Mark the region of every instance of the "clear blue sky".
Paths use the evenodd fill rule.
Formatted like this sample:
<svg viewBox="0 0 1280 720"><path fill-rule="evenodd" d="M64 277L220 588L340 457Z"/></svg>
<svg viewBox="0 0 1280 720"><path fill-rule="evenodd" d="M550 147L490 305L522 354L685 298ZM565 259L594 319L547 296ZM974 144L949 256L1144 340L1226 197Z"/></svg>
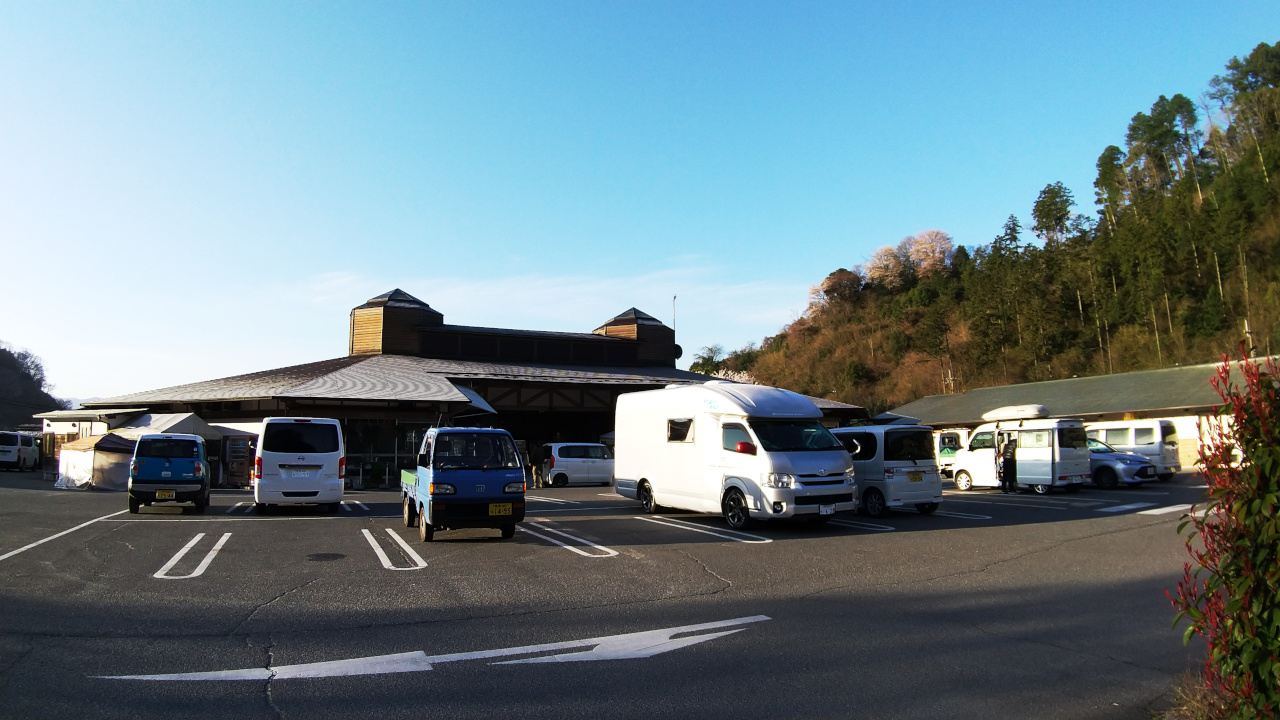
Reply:
<svg viewBox="0 0 1280 720"><path fill-rule="evenodd" d="M684 367L702 345L737 347L771 334L804 311L807 290L834 269L862 263L875 248L927 228L943 229L967 246L988 243L1011 212L1025 219L1040 188L1060 179L1091 215L1094 162L1106 144L1121 144L1129 118L1163 94L1197 97L1231 57L1280 39L1280 2L930 3L569 2L449 3L0 3L0 243L6 258L0 283L0 340L42 355L58 395L78 397L113 395L344 355L349 308L397 286L427 301L454 323L585 332L633 304L670 323L673 293Z"/></svg>

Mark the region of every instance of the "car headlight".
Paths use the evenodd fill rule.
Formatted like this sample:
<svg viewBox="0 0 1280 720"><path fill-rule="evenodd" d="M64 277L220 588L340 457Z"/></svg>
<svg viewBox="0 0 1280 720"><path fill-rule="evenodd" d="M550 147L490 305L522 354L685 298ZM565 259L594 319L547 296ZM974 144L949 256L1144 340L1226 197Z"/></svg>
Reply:
<svg viewBox="0 0 1280 720"><path fill-rule="evenodd" d="M525 493L525 483L521 481L508 482L504 487L504 493L511 494Z"/></svg>
<svg viewBox="0 0 1280 720"><path fill-rule="evenodd" d="M765 476L764 487L773 488L791 488L797 482L793 475L787 474L770 473Z"/></svg>
<svg viewBox="0 0 1280 720"><path fill-rule="evenodd" d="M456 489L452 484L444 483L432 483L429 488L429 492L433 495L451 495L456 494Z"/></svg>

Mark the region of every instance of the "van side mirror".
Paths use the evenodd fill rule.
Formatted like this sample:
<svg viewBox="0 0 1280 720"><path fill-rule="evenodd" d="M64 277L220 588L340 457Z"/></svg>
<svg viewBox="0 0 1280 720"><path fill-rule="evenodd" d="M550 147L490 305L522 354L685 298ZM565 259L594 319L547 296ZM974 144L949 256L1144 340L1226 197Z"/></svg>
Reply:
<svg viewBox="0 0 1280 720"><path fill-rule="evenodd" d="M430 459L429 454L425 453L421 453L417 455L417 466L426 468L430 466Z"/></svg>
<svg viewBox="0 0 1280 720"><path fill-rule="evenodd" d="M743 454L756 455L757 453L757 448L753 443L747 442L738 442L735 447L735 452Z"/></svg>

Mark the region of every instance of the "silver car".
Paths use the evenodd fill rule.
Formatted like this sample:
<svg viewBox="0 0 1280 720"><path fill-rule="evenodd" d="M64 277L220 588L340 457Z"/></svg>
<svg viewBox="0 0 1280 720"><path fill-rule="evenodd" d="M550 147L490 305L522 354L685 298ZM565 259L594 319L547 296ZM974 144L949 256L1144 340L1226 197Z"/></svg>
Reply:
<svg viewBox="0 0 1280 720"><path fill-rule="evenodd" d="M1094 484L1102 489L1113 489L1121 485L1139 486L1143 483L1157 480L1157 468L1146 456L1119 451L1106 443L1095 439L1089 439L1091 477Z"/></svg>

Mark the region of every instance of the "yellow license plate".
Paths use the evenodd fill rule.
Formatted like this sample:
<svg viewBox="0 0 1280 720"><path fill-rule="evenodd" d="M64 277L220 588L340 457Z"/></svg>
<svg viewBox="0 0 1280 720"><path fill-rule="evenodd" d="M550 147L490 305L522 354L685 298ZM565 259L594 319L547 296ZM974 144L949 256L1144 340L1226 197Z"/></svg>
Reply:
<svg viewBox="0 0 1280 720"><path fill-rule="evenodd" d="M512 515L512 504L508 503L502 504L489 504L489 515Z"/></svg>
<svg viewBox="0 0 1280 720"><path fill-rule="evenodd" d="M156 499L159 500L170 499L170 500L175 498L175 490L156 490Z"/></svg>
<svg viewBox="0 0 1280 720"><path fill-rule="evenodd" d="M919 482L923 482L923 472L909 472L909 482L915 483Z"/></svg>

